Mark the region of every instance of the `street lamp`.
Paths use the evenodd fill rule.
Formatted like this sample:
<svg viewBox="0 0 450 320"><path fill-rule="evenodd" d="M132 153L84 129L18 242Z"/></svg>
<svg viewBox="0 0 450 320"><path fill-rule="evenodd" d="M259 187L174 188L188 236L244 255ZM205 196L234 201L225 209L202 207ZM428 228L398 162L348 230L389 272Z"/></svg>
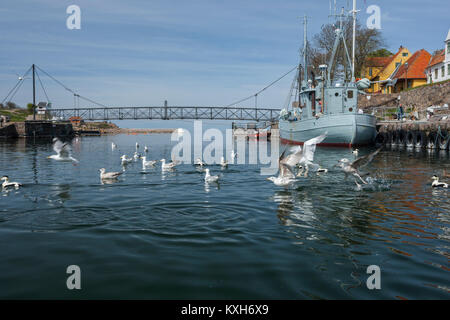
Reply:
<svg viewBox="0 0 450 320"><path fill-rule="evenodd" d="M405 85L405 89L403 90L406 90L408 86L407 83L408 79L407 78L408 66L408 62L405 63L406 70Z"/></svg>

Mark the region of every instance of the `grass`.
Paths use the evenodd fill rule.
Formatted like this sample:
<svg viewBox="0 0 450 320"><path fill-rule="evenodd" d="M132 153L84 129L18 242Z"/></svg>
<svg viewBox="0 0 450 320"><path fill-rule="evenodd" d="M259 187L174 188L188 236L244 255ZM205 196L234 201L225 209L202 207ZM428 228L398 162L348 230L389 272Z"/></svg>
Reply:
<svg viewBox="0 0 450 320"><path fill-rule="evenodd" d="M8 119L12 122L22 122L26 120L26 118L29 114L29 112L25 109L0 109L0 115L8 116L11 119Z"/></svg>

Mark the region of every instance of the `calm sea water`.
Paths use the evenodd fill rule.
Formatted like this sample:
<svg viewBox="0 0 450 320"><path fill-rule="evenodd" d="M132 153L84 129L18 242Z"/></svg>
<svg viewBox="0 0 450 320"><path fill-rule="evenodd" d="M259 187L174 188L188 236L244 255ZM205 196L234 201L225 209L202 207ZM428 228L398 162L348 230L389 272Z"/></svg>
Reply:
<svg viewBox="0 0 450 320"><path fill-rule="evenodd" d="M53 153L51 144L26 140L0 141L0 173L24 184L21 189L0 193L0 298L52 298L75 299L80 298L210 299L448 299L450 287L450 207L449 190L431 189L430 176L450 167L449 154L384 149L367 169L373 172L371 183L358 191L355 184L336 169L319 176L314 174L302 179L292 188L277 187L261 176L258 165L234 165L224 170L217 166L210 166L213 174L222 173L221 184L205 185L202 172L191 165L181 165L174 172L162 174L160 167L143 171L139 163L131 164L116 184L101 184L98 169L121 170L119 156L124 153L132 155L136 141L150 147L148 159L170 158L170 134L83 137L73 144L74 156L80 160L79 165L56 162L45 158ZM317 148L316 161L329 169L342 157L354 158L349 149ZM66 267L77 264L81 269L81 291L66 289ZM381 270L381 290L369 290L366 285L368 265L378 265ZM118 143L119 150L111 151L111 141ZM361 154L369 153L371 149L362 149Z"/></svg>

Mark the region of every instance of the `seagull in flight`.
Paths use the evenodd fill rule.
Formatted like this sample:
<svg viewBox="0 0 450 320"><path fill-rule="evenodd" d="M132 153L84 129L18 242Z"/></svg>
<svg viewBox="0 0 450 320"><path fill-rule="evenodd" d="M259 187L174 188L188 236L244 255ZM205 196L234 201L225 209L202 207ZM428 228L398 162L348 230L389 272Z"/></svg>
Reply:
<svg viewBox="0 0 450 320"><path fill-rule="evenodd" d="M286 160L288 156L285 156L286 152L286 150L284 150L282 154L280 156L278 161L279 169L279 174L277 177L273 176L272 177L268 177L267 180L272 181L275 185L280 186L284 186L284 187L288 186L292 184L296 181L295 178L292 167L290 165L286 164Z"/></svg>
<svg viewBox="0 0 450 320"><path fill-rule="evenodd" d="M346 178L349 174L354 175L356 184L358 185L356 178L360 179L361 183L367 184L367 182L360 176L362 175L359 170L359 169L364 167L368 165L373 159L381 150L383 148L380 148L375 151L365 156L360 157L355 160L351 163L350 160L346 158L339 160L339 164L335 166L337 166L341 168L345 174Z"/></svg>
<svg viewBox="0 0 450 320"><path fill-rule="evenodd" d="M56 154L47 157L51 159L59 161L70 161L76 164L80 161L72 157L72 152L71 147L68 143L64 143L60 140L58 138L54 138L53 141L53 148L56 153Z"/></svg>
<svg viewBox="0 0 450 320"><path fill-rule="evenodd" d="M295 148L291 149L292 153L282 158L279 162L289 168L291 172L293 172L293 168L298 165L300 165L301 171L297 172L297 177L301 177L303 173L304 169L306 169L304 176L307 177L309 166L319 167L311 161L315 160L314 159L314 154L316 149L316 145L322 142L327 136L327 131L324 134L308 140L303 144L303 150L301 146L293 147Z"/></svg>
<svg viewBox="0 0 450 320"><path fill-rule="evenodd" d="M8 176L3 176L0 180L5 182L2 183L2 188L15 187L17 189L21 186L23 185L17 182L10 182Z"/></svg>

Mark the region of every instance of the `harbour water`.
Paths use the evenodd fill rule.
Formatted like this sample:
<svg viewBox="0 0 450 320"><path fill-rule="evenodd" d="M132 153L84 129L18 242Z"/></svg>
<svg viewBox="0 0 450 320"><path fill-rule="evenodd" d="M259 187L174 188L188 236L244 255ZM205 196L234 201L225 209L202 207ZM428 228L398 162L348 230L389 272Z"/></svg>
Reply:
<svg viewBox="0 0 450 320"><path fill-rule="evenodd" d="M143 171L140 163L131 164L116 184L101 184L98 169L103 167L110 171L121 170L119 157L124 153L131 156L138 140L142 151L145 144L149 146L148 159L170 158L171 145L168 133L154 135L83 137L72 144L74 155L81 162L76 166L46 159L53 152L51 144L26 140L0 141L0 173L24 184L23 188L0 193L0 298L125 299L436 299L448 299L450 288L450 199L448 190L431 188L430 176L449 166L449 154L423 151L383 150L366 170L373 172L369 185L358 191L352 179L344 180L344 174L332 167L342 157L355 158L349 149L317 148L315 161L331 171L318 177L314 172L290 188L277 187L260 174L259 165L232 165L223 170L218 166L209 166L213 174L223 174L220 184L205 185L203 173L192 165L182 164L173 172L162 174L160 166ZM81 290L68 290L66 267L77 264L81 269ZM366 285L368 265L378 265L381 271L381 290L369 290ZM118 150L110 150L113 140L118 146ZM360 155L368 153L372 149L360 149Z"/></svg>

